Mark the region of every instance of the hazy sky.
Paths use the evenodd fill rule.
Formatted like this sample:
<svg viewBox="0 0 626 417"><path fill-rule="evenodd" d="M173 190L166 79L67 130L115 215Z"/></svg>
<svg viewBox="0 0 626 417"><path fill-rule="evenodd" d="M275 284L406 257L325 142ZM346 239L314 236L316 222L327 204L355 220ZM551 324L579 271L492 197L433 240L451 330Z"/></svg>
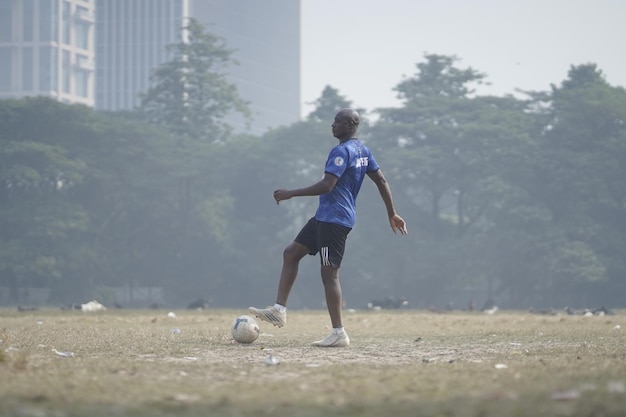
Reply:
<svg viewBox="0 0 626 417"><path fill-rule="evenodd" d="M626 39L626 0L301 0L302 26L302 86L303 116L313 109L308 104L318 98L326 84L336 88L357 107L371 109L400 105L392 89L404 78L416 75L416 63L423 62L424 53L455 55L461 60L456 63L459 68L471 67L486 74L491 86L482 88L481 93L499 95L515 92L516 88L548 91L550 84L560 84L566 77L570 66L593 62L598 65L611 85L626 86L626 55L623 44Z"/></svg>

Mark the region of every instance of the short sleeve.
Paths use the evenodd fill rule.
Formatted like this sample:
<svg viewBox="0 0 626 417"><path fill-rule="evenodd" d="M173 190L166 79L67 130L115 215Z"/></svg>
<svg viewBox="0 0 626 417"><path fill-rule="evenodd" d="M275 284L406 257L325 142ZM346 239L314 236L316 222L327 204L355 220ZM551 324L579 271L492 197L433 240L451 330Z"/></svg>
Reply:
<svg viewBox="0 0 626 417"><path fill-rule="evenodd" d="M372 153L370 151L369 156L368 166L366 172L370 173L379 170L380 168L374 157Z"/></svg>
<svg viewBox="0 0 626 417"><path fill-rule="evenodd" d="M349 163L349 156L348 152L345 147L339 146L335 146L331 151L326 162L325 168L325 172L333 175L339 178L344 172L347 168L347 164Z"/></svg>

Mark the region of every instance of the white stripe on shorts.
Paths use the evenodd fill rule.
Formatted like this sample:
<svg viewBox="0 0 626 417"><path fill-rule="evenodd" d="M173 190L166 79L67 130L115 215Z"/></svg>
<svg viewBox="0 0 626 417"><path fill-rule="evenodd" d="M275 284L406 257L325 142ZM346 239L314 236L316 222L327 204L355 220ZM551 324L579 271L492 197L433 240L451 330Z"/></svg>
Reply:
<svg viewBox="0 0 626 417"><path fill-rule="evenodd" d="M327 247L323 247L320 249L320 253L322 261L322 265L329 266L331 265L331 263L329 259L329 248Z"/></svg>

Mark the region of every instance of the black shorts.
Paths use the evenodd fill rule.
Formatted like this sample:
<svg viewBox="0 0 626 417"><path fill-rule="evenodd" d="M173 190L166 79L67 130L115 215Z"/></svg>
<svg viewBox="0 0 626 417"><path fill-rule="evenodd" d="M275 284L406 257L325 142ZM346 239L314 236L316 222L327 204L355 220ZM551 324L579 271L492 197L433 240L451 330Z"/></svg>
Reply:
<svg viewBox="0 0 626 417"><path fill-rule="evenodd" d="M314 217L309 220L296 237L295 241L304 245L308 248L310 255L316 255L319 251L321 264L338 268L340 267L344 253L346 240L347 236L352 228L336 224L318 221Z"/></svg>

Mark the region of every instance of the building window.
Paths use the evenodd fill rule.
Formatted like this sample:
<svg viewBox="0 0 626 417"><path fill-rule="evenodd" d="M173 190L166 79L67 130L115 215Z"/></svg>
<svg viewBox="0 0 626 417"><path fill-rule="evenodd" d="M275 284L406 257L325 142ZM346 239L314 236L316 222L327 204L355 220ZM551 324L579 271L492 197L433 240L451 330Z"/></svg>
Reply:
<svg viewBox="0 0 626 417"><path fill-rule="evenodd" d="M40 0L39 10L40 22L40 41L58 41L58 9L57 2L48 0Z"/></svg>
<svg viewBox="0 0 626 417"><path fill-rule="evenodd" d="M71 57L69 51L62 51L62 91L65 93L70 93L71 71L72 73L71 62Z"/></svg>
<svg viewBox="0 0 626 417"><path fill-rule="evenodd" d="M24 47L22 50L22 67L21 71L22 79L22 91L33 91L33 72L34 74L33 65L33 47Z"/></svg>
<svg viewBox="0 0 626 417"><path fill-rule="evenodd" d="M33 11L34 9L34 0L23 0L22 5L23 16L22 20L23 24L22 37L22 41L29 42L33 41L33 37L34 27L33 23L34 15Z"/></svg>
<svg viewBox="0 0 626 417"><path fill-rule="evenodd" d="M88 97L88 88L89 76L90 76L89 72L78 70L76 72L76 76L75 80L76 84L76 95L86 98Z"/></svg>
<svg viewBox="0 0 626 417"><path fill-rule="evenodd" d="M0 42L12 42L13 16L13 7L11 1L0 1Z"/></svg>
<svg viewBox="0 0 626 417"><path fill-rule="evenodd" d="M71 4L68 2L63 2L63 16L62 14L63 22L63 35L62 42L69 45L71 42Z"/></svg>
<svg viewBox="0 0 626 417"><path fill-rule="evenodd" d="M81 21L76 23L76 44L78 47L86 50L89 49L89 33L91 25L88 23Z"/></svg>
<svg viewBox="0 0 626 417"><path fill-rule="evenodd" d="M12 48L8 47L3 47L5 48L0 48L0 92L11 92L12 68Z"/></svg>
<svg viewBox="0 0 626 417"><path fill-rule="evenodd" d="M57 49L50 47L41 47L39 53L40 53L39 60L39 91L53 91L57 90Z"/></svg>

